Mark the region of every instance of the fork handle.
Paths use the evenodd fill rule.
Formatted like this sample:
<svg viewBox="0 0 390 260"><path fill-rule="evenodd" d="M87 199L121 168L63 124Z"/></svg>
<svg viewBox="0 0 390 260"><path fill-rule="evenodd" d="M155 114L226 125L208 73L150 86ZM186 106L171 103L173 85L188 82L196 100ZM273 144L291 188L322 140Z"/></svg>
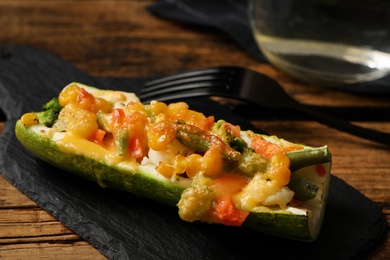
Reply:
<svg viewBox="0 0 390 260"><path fill-rule="evenodd" d="M294 109L298 111L314 117L321 123L344 132L357 136L361 138L369 140L390 146L390 134L373 129L366 128L351 123L351 122L338 118L329 115L308 107L304 105L300 106L294 106Z"/></svg>

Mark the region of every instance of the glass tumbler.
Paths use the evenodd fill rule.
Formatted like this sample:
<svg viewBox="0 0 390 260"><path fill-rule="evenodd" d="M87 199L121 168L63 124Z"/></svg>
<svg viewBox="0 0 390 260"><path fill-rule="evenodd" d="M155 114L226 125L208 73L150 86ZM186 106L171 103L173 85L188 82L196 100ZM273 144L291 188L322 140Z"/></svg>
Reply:
<svg viewBox="0 0 390 260"><path fill-rule="evenodd" d="M389 74L390 70L390 0L249 0L249 16L255 39L263 53L272 64L289 74L305 80L331 86L360 83L374 80Z"/></svg>

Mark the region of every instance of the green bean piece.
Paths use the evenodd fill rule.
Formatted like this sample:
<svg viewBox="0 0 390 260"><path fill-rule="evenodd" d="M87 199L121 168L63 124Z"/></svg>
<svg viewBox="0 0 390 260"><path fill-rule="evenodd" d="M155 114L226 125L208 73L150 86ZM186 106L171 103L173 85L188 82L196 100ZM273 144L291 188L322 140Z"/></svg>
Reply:
<svg viewBox="0 0 390 260"><path fill-rule="evenodd" d="M248 146L246 142L241 138L237 137L235 138L230 142L230 146L235 150L241 152L241 153L245 151L245 150Z"/></svg>
<svg viewBox="0 0 390 260"><path fill-rule="evenodd" d="M148 116L151 120L153 122L155 122L156 118L154 114L152 113L151 108L149 104L145 104L147 105L144 105L145 110Z"/></svg>
<svg viewBox="0 0 390 260"><path fill-rule="evenodd" d="M294 197L301 201L307 201L314 198L319 188L318 186L304 178L295 174L291 174L290 181L288 185L287 185L291 190L295 192L295 193Z"/></svg>
<svg viewBox="0 0 390 260"><path fill-rule="evenodd" d="M318 148L312 149L299 150L291 152L286 153L286 154L290 159L291 163L290 168L291 172L294 172L304 167L313 165L320 164L332 161L332 157L330 152L329 151L327 146L326 146Z"/></svg>
<svg viewBox="0 0 390 260"><path fill-rule="evenodd" d="M210 147L210 141L205 138L199 134L187 132L186 130L180 129L176 132L176 138L178 138L180 142L184 144L185 146L190 147L194 149L199 152L205 153Z"/></svg>
<svg viewBox="0 0 390 260"><path fill-rule="evenodd" d="M115 134L114 137L115 144L116 150L116 154L120 156L126 156L127 153L127 149L129 141L129 136L127 131L125 130L120 130L120 132Z"/></svg>
<svg viewBox="0 0 390 260"><path fill-rule="evenodd" d="M110 132L111 118L110 114L106 113L103 113L101 112L97 114L97 121L99 128L107 132Z"/></svg>
<svg viewBox="0 0 390 260"><path fill-rule="evenodd" d="M185 145L194 149L197 151L204 153L213 145L217 146L219 149L223 158L230 162L238 162L241 157L241 153L232 149L229 145L224 142L217 136L209 133L193 125L186 124L181 122L177 122L174 126L175 127L176 137L179 141Z"/></svg>

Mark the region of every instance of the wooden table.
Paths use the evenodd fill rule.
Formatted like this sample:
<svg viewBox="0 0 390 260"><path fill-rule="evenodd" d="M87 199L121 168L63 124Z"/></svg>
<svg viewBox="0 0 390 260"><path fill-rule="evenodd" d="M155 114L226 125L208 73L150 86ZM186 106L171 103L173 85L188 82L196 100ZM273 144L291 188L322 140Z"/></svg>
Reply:
<svg viewBox="0 0 390 260"><path fill-rule="evenodd" d="M390 110L390 97L371 97L334 91L298 81L266 64L261 64L245 52L227 37L215 30L176 23L153 16L144 8L153 1L145 0L85 0L81 1L61 0L0 0L0 44L24 44L53 52L82 69L97 76L131 77L164 74L172 74L183 70L212 65L239 65L265 73L280 82L290 94L303 103L331 108L344 108L352 112L347 115L355 120L357 124L390 132L390 117L383 118L372 116L367 117L368 111L380 108L382 112ZM282 118L282 120L257 118L252 121L266 131L296 142L306 143L314 146L327 144L334 155L333 174L344 180L381 206L389 224L390 221L390 149L332 129L313 121ZM105 259L102 254L47 213L7 182L4 178L0 177L0 259ZM370 257L377 259L384 259L390 255L390 235ZM0 133L4 125L5 117L0 124Z"/></svg>

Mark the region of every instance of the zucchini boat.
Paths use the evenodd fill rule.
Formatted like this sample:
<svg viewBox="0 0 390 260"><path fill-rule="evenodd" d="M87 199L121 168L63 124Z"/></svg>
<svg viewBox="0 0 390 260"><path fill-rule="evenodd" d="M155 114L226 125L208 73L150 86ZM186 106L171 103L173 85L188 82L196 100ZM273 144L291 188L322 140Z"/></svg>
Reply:
<svg viewBox="0 0 390 260"><path fill-rule="evenodd" d="M135 94L120 91L102 90L75 82L65 87L59 95L44 105L42 111L25 113L17 122L15 129L17 138L24 147L37 157L60 168L96 182L102 187L114 188L159 201L168 205L177 206L180 218L190 222L197 221L247 227L272 235L303 241L315 241L320 231L329 189L331 162L331 155L326 146L316 148L290 142L275 136L266 136L243 130L238 126L192 110L183 102L170 104L154 101L146 105L142 104Z"/></svg>

